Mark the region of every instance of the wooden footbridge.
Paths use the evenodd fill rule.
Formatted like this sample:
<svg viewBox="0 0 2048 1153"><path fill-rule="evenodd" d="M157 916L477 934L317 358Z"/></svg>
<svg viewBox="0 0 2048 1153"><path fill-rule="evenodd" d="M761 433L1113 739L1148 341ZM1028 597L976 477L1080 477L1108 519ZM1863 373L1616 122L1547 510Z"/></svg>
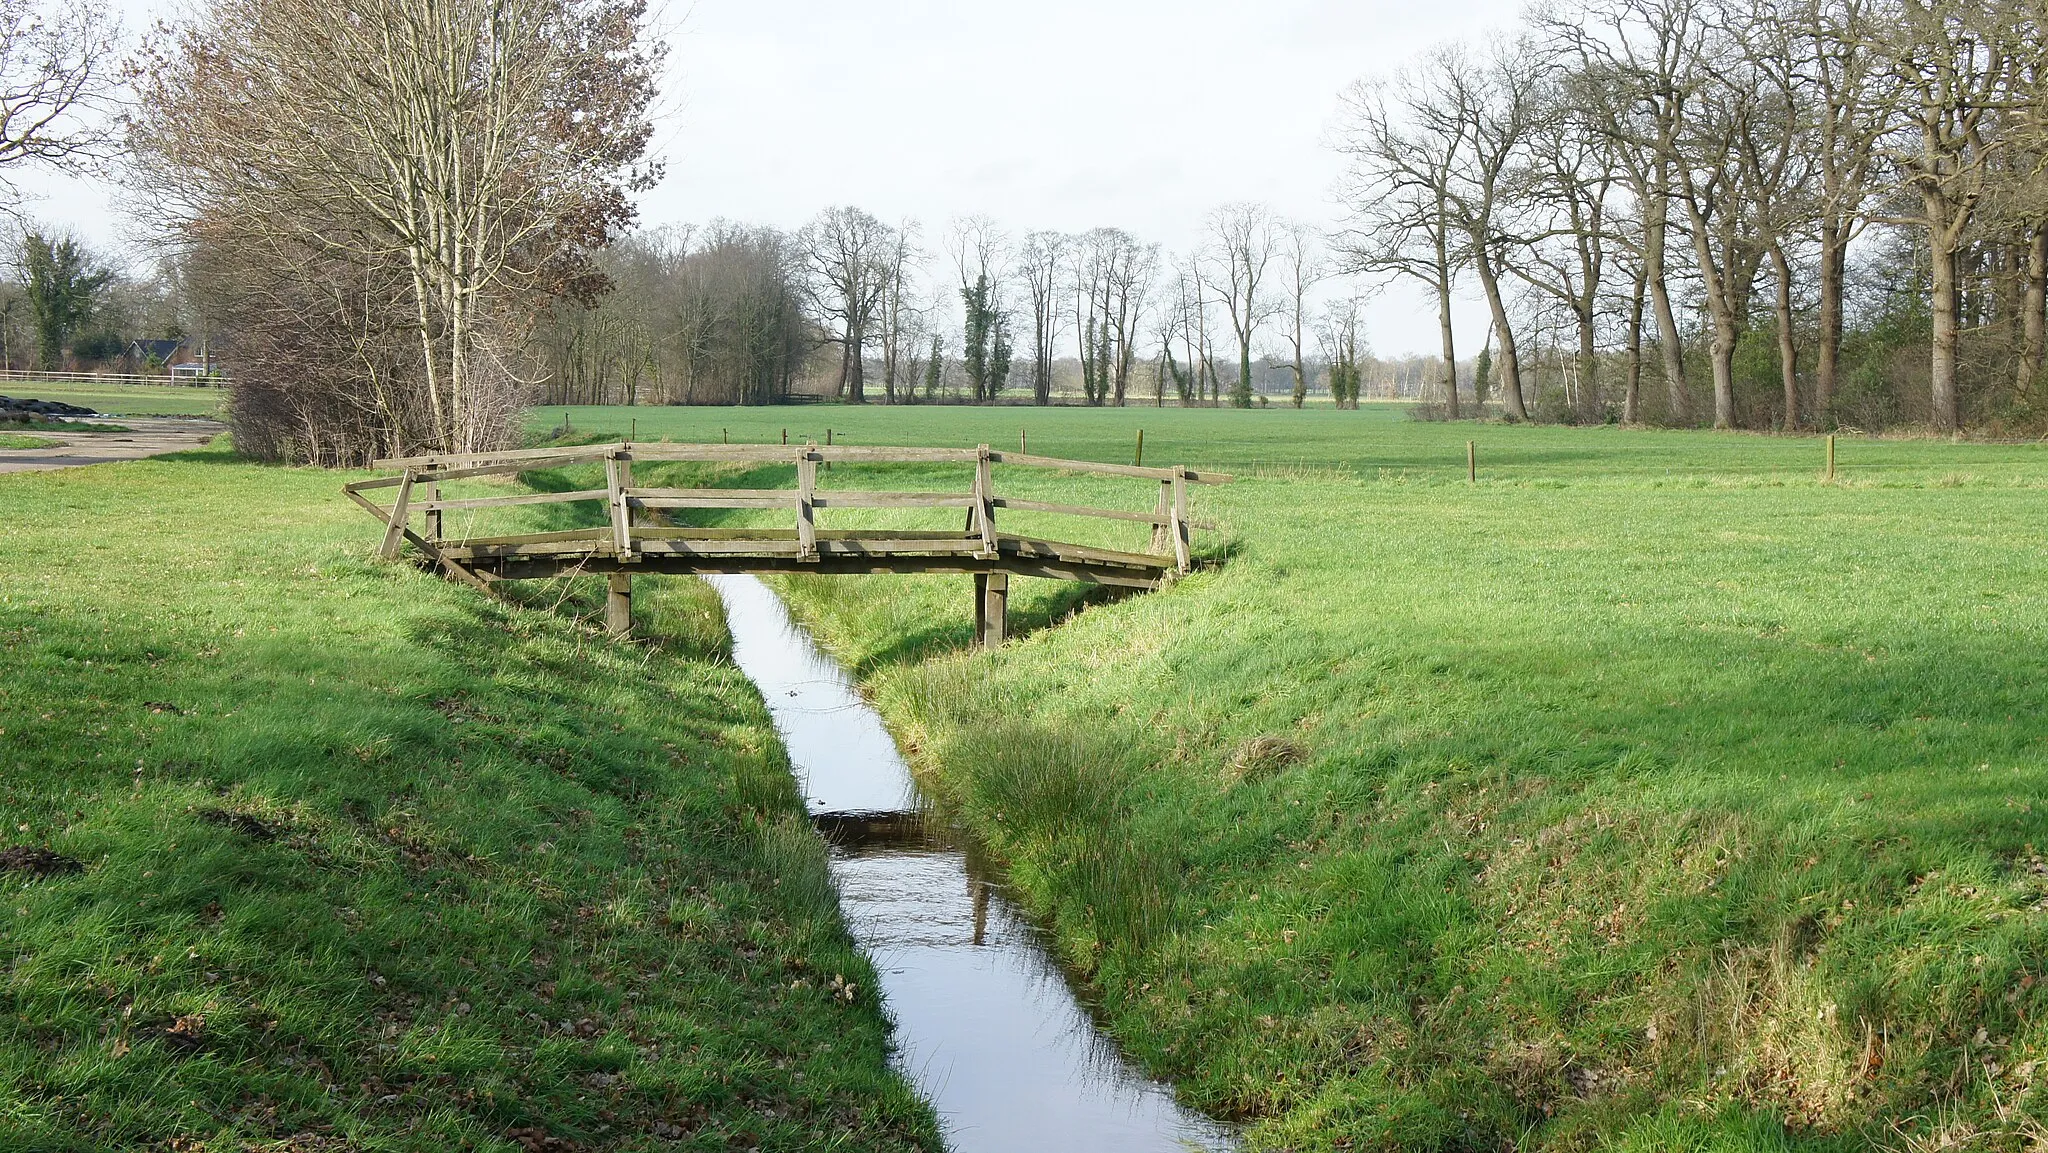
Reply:
<svg viewBox="0 0 2048 1153"><path fill-rule="evenodd" d="M1232 477L1180 467L1158 468L1066 460L978 449L621 443L588 446L400 458L377 462L400 475L348 484L343 492L385 525L381 553L395 559L408 543L445 574L489 593L496 582L598 572L608 576L607 625L614 633L630 633L634 574L807 572L816 573L961 573L975 577L978 640L996 647L1006 638L1009 577L1023 575L1149 589L1192 569L1189 485L1227 483ZM1000 496L995 488L996 466L1141 480L1157 487L1152 511L1137 512ZM448 536L448 513L574 502L603 502L605 523L559 531L503 536ZM1146 524L1152 529L1148 551L1132 552L998 532L998 513L1005 510ZM785 489L661 488L635 485L634 464L658 462L751 466L794 465L795 487ZM842 466L972 465L972 486L968 492L907 492L819 486L820 471ZM587 465L604 466L604 488L451 498L444 490L454 482ZM818 513L838 509L965 510L965 528L956 532L821 528ZM667 523L670 510L786 510L794 515L789 527L700 527ZM365 494L395 489L388 507Z"/></svg>

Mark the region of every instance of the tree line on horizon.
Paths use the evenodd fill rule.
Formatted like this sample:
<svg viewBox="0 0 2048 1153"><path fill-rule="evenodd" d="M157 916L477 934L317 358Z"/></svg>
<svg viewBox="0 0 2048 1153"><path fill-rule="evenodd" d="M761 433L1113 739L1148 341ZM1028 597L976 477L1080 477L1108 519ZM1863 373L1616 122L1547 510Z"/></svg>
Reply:
<svg viewBox="0 0 2048 1153"><path fill-rule="evenodd" d="M0 142L0 170L104 151L136 189L180 290L179 315L206 332L232 379L238 443L255 454L334 463L420 448L472 449L506 442L534 397L770 404L802 391L862 402L1254 404L1276 370L1295 405L1322 391L1341 404L1417 384L1430 415L1790 429L1820 426L2038 429L2048 302L2048 192L2040 12L2029 0L1567 0L1478 45L1448 45L1344 90L1329 137L1346 161L1341 219L1318 225L1238 202L1210 213L1197 246L1173 253L1122 228L1011 232L980 216L953 221L939 237L852 206L831 207L794 232L729 222L638 230L634 198L660 176L647 154L661 54L642 0L376 0L344 10L300 0L206 0L153 36L125 66L133 99L118 117L101 108L115 42L103 6L66 5L64 19L16 23L10 123L40 125ZM1361 324L1362 301L1397 279L1420 285L1438 301L1440 353L1425 362L1374 359ZM1476 286L1491 320L1475 356L1453 330L1451 301Z"/></svg>
<svg viewBox="0 0 2048 1153"><path fill-rule="evenodd" d="M1203 244L1172 254L1121 229L1008 234L983 217L955 221L934 252L914 220L891 224L855 207L832 207L792 234L753 227L755 277L788 305L773 377L843 400L1253 404L1257 365L1286 365L1297 405L1313 389L1353 403L1361 376L1397 396L1414 371L1372 358L1359 323L1360 300L1393 280L1417 284L1437 306L1440 347L1420 395L1432 415L1783 429L1891 426L2037 428L2048 415L2039 393L2048 326L2048 138L2042 134L2044 29L2034 8L2007 0L1588 0L1536 9L1523 26L1476 45L1449 44L1344 91L1330 141L1346 160L1342 220L1320 228L1253 204L1227 204L1206 219ZM744 341L699 339L724 314L757 316L716 277L617 278L610 298L559 315L557 396L757 403L774 397L731 385ZM1453 330L1453 301L1476 287L1490 319L1476 356ZM730 256L718 224L701 259L691 229L664 233L678 272Z"/></svg>
<svg viewBox="0 0 2048 1153"><path fill-rule="evenodd" d="M1438 300L1444 364L1456 363L1449 299L1460 280L1477 281L1492 314L1492 373L1478 385L1513 418L1534 415L1523 341L1532 334L1567 350L1575 418L1618 404L1619 420L1790 429L1842 423L2039 427L2048 299L2048 72L2042 8L2029 0L1577 0L1535 9L1520 28L1476 46L1450 45L1346 91L1336 142L1351 164L1343 195L1354 211L1336 239L1354 268L1419 284ZM1456 415L1458 391L1439 386L1447 410Z"/></svg>
<svg viewBox="0 0 2048 1153"><path fill-rule="evenodd" d="M1356 402L1349 371L1367 356L1357 299L1319 303L1312 290L1323 277L1320 241L1312 227L1278 220L1260 205L1219 207L1208 220L1213 243L1183 257L1168 257L1123 229L1099 228L1076 234L1040 230L1013 237L985 216L955 220L933 251L916 220L890 224L857 207L829 208L796 232L726 222L650 230L623 239L602 257L613 289L597 301L566 302L540 338L553 369L545 396L553 403L774 403L799 390L852 403L921 403L1254 404L1257 382L1283 370L1295 404L1335 369L1339 402ZM1255 347L1263 330L1285 337L1280 351Z"/></svg>

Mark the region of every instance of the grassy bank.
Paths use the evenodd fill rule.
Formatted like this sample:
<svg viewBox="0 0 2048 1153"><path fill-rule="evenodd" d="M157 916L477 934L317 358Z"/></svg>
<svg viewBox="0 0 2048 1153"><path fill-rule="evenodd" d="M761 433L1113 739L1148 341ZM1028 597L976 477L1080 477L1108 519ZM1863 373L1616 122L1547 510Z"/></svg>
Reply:
<svg viewBox="0 0 2048 1153"><path fill-rule="evenodd" d="M2048 520L2048 456L2033 446L1845 441L1843 483L1820 485L1817 440L1685 433L1404 425L1375 414L1056 413L820 410L814 423L859 429L868 443L973 443L1018 420L1047 421L1032 450L1107 458L1136 424L1174 447L1155 459L1246 470L1239 484L1197 494L1222 565L1156 595L1085 606L1070 587L1024 581L1014 615L1029 634L995 656L972 652L965 578L788 579L781 587L870 688L929 781L1010 866L1018 892L1051 922L1062 954L1097 984L1110 1028L1127 1048L1210 1112L1245 1119L1256 1148L2041 1149L2048 1065L2048 725L2039 710L2048 654L2041 525ZM1003 492L1083 504L1117 501L1113 484L1003 473ZM963 478L941 470L836 471L826 484L956 489ZM1465 439L1497 466L1477 488L1462 480ZM780 427L773 414L723 414L735 433Z"/></svg>
<svg viewBox="0 0 2048 1153"><path fill-rule="evenodd" d="M0 1146L10 1150L271 1150L912 1149L935 1145L931 1117L885 1065L885 1022L871 999L834 997L834 975L874 987L840 927L823 864L758 696L721 657L726 640L714 599L695 581L643 582L642 617L652 640L619 646L579 620L589 589L533 585L534 610L495 605L442 581L366 560L375 526L339 497L337 473L253 467L211 451L154 461L0 479L10 530L0 537L0 986Z"/></svg>

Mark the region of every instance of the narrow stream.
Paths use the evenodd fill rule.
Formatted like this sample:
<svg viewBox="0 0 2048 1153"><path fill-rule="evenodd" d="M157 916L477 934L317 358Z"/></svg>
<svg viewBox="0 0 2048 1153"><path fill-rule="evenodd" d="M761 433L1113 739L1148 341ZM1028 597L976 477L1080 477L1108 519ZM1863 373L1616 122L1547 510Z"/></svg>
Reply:
<svg viewBox="0 0 2048 1153"><path fill-rule="evenodd" d="M1226 1129L1177 1105L1169 1088L1136 1070L1100 1035L1047 952L1035 927L1005 896L1001 878L987 870L950 830L925 820L910 773L877 714L859 697L845 671L817 648L766 586L753 577L711 577L725 604L738 666L761 690L787 748L814 822L831 843L831 868L852 934L877 966L887 1007L896 1025L897 1062L942 1118L950 1148L965 1153L1056 1149L1076 1151L1227 1150L1233 1147Z"/></svg>

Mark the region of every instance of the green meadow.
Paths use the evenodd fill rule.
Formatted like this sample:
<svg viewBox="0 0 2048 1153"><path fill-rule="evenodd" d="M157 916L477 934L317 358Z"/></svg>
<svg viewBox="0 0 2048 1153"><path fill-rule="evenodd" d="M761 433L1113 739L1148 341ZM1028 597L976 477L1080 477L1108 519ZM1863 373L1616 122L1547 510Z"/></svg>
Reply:
<svg viewBox="0 0 2048 1153"><path fill-rule="evenodd" d="M600 634L586 586L533 586L526 600L501 605L406 567L371 560L375 525L340 497L341 473L253 466L216 449L151 461L0 478L8 525L0 548L0 1148L12 1150L348 1151L937 1148L930 1112L886 1066L887 1024L872 997L835 995L833 979L874 987L839 920L824 863L758 694L730 664L717 600L700 582L670 582L642 599L642 640L622 645Z"/></svg>
<svg viewBox="0 0 2048 1153"><path fill-rule="evenodd" d="M223 388L203 387L106 384L75 381L29 381L0 382L0 393L19 398L56 401L89 407L104 414L127 416L187 416L218 417L222 415L228 394Z"/></svg>
<svg viewBox="0 0 2048 1153"><path fill-rule="evenodd" d="M975 651L966 577L783 578L777 585L880 705L930 790L999 860L1124 1049L1262 1149L2039 1150L2048 1138L2048 728L2043 705L2048 448L1842 437L1832 484L1819 439L1410 422L1396 409L1245 412L827 408L570 410L576 439L639 438L1000 446L1098 460L1183 464L1238 474L1194 493L1200 572L1144 596L1019 580L1006 649ZM0 542L0 906L0 1149L932 1149L933 1119L886 1066L887 1024L872 999L835 997L833 977L874 986L849 943L759 695L730 665L715 599L693 579L639 581L636 642L600 636L593 582L531 582L504 604L371 556L376 527L337 493L348 474L248 465L226 450L0 480L11 529ZM1156 485L997 466L1000 493L1149 510ZM965 468L838 466L825 486L965 490ZM1127 547L1145 543L1135 526L1005 513L1002 528ZM450 517L450 532L554 528L591 510L557 505ZM784 486L794 469L645 466L643 481ZM826 512L825 525L956 525L955 514ZM581 489L592 477L545 473L526 486Z"/></svg>
<svg viewBox="0 0 2048 1153"><path fill-rule="evenodd" d="M1146 462L1236 470L1237 483L1195 491L1205 568L1161 593L1116 599L1049 582L1020 581L1006 650L973 651L966 578L786 578L778 585L877 700L932 791L990 848L1099 1001L1108 1031L1195 1106L1244 1122L1251 1147L1278 1149L2040 1149L2048 1137L2048 767L2047 448L1843 437L1836 482L1824 483L1822 440L1683 432L1407 423L1397 411L1232 412L817 408L792 410L571 410L577 435L774 442L782 435L857 444L1018 444L1047 455L1128 461L1144 427ZM999 493L1149 509L1152 485L997 468ZM965 469L838 467L826 486L962 488ZM1019 516L1003 527L1136 546L1133 529ZM787 468L706 473L741 488L788 484ZM1466 441L1477 442L1480 483L1465 481Z"/></svg>

